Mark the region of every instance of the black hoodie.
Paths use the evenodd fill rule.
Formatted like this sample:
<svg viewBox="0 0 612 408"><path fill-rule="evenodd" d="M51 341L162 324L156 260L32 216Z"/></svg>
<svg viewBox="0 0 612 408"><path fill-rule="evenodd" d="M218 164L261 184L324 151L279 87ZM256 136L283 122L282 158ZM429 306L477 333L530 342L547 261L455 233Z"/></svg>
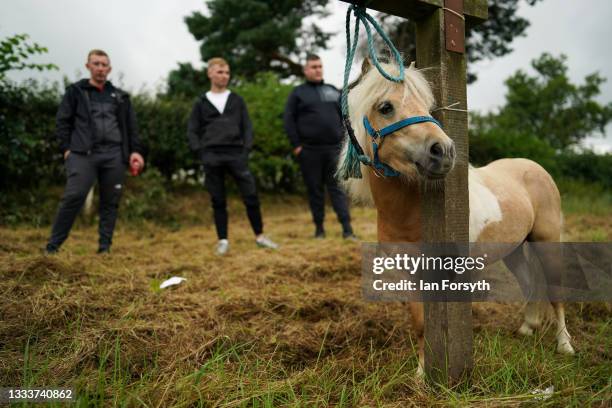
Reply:
<svg viewBox="0 0 612 408"><path fill-rule="evenodd" d="M77 153L90 154L96 142L100 140L92 114L91 103L91 86L88 79L83 79L67 87L57 112L56 121L56 136L59 141L60 152L63 154L66 150ZM130 154L135 152L139 153L144 157L146 153L146 149L140 141L137 127L135 114L132 107L129 95L120 89L113 86L109 81L105 85L111 93L116 101L116 115L121 138L122 155L124 162L128 163Z"/></svg>
<svg viewBox="0 0 612 408"><path fill-rule="evenodd" d="M245 102L239 95L230 92L223 114L219 112L215 106L207 99L205 94L198 98L194 104L188 124L187 136L190 149L198 154L207 153L223 153L240 155L251 150L253 143L253 130Z"/></svg>
<svg viewBox="0 0 612 408"><path fill-rule="evenodd" d="M320 82L306 82L293 90L287 101L284 113L284 126L291 143L295 147L299 146L324 147L336 148L343 140L343 129L341 111L339 102L340 92L334 86Z"/></svg>

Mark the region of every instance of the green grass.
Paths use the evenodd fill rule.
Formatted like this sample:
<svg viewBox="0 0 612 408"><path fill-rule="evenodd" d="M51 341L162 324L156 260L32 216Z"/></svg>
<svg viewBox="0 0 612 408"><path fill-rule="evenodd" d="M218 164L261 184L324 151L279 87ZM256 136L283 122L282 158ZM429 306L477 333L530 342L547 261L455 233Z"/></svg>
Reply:
<svg viewBox="0 0 612 408"><path fill-rule="evenodd" d="M562 197L563 210L565 214L588 214L598 216L610 216L612 209L612 192L597 184L589 184L576 181L566 180L562 180L558 184Z"/></svg>

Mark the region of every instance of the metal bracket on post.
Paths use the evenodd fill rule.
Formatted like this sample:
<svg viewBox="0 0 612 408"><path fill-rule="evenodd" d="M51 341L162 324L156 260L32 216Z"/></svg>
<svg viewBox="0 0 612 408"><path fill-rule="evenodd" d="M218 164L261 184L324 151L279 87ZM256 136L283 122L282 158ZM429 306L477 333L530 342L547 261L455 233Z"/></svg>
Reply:
<svg viewBox="0 0 612 408"><path fill-rule="evenodd" d="M465 51L465 24L463 0L444 0L444 11L445 33L446 50L463 54Z"/></svg>

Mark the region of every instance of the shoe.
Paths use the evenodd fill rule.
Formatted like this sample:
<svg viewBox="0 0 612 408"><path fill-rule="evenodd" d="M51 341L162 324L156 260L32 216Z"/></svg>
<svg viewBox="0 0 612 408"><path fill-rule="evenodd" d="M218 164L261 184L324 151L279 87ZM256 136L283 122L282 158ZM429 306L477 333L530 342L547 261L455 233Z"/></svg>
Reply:
<svg viewBox="0 0 612 408"><path fill-rule="evenodd" d="M217 244L216 253L221 256L226 254L229 250L229 241L226 239L220 239Z"/></svg>
<svg viewBox="0 0 612 408"><path fill-rule="evenodd" d="M358 241L358 237L351 231L347 231L342 234L343 239L353 241Z"/></svg>
<svg viewBox="0 0 612 408"><path fill-rule="evenodd" d="M48 255L54 255L58 254L59 250L60 249L56 247L51 245L47 245L43 250L44 255L50 256Z"/></svg>
<svg viewBox="0 0 612 408"><path fill-rule="evenodd" d="M100 247L97 252L97 254L109 254L110 252L110 247Z"/></svg>
<svg viewBox="0 0 612 408"><path fill-rule="evenodd" d="M279 245L275 243L267 237L266 236L262 236L256 239L256 245L262 248L276 249L280 246Z"/></svg>

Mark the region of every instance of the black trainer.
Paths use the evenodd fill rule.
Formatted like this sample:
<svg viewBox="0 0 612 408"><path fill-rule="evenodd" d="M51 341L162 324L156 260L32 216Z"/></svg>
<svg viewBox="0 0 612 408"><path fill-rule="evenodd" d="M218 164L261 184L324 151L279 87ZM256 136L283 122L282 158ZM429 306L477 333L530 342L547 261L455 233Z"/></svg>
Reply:
<svg viewBox="0 0 612 408"><path fill-rule="evenodd" d="M110 252L110 247L100 247L97 252L97 254L109 254Z"/></svg>

